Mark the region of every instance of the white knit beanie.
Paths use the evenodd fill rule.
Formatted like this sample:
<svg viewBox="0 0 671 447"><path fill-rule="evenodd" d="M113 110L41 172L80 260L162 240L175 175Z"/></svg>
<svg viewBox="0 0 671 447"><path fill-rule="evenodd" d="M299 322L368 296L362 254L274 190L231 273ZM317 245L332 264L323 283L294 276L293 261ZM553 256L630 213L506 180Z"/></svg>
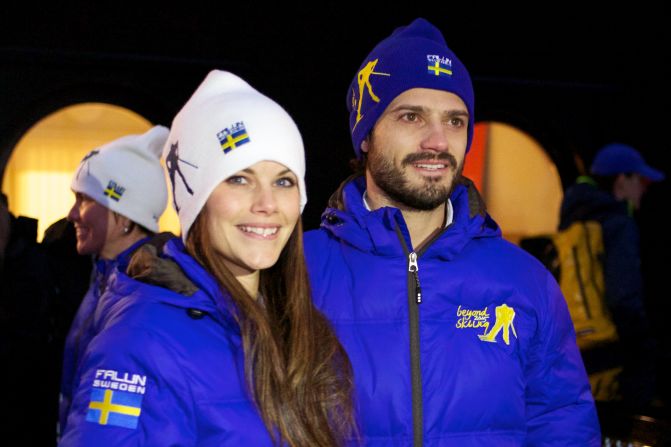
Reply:
<svg viewBox="0 0 671 447"><path fill-rule="evenodd" d="M158 219L165 210L167 201L167 189L163 170L160 163L161 150L170 131L165 126L155 126L144 134L124 136L89 152L81 162L71 182L72 191L85 194L107 208L154 232L158 232Z"/></svg>
<svg viewBox="0 0 671 447"><path fill-rule="evenodd" d="M210 72L174 119L164 150L166 165L173 190L174 206L179 217L183 241L187 236L190 228L212 192L221 182L236 173L260 161L274 161L290 169L298 178L301 212L307 201L304 179L305 169L304 149L301 136L295 123L285 110L272 100L260 93L243 80L229 72L215 70Z"/></svg>

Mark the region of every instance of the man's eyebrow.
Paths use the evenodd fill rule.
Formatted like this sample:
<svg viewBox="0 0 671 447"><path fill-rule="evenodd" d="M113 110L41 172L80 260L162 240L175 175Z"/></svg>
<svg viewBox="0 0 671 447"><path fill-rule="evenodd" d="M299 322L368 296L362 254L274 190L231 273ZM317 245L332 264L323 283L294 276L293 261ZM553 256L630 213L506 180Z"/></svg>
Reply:
<svg viewBox="0 0 671 447"><path fill-rule="evenodd" d="M446 112L445 115L450 118L459 117L464 117L468 118L469 117L469 113L465 110L461 110L457 109L458 110L451 110Z"/></svg>
<svg viewBox="0 0 671 447"><path fill-rule="evenodd" d="M426 107L416 105L404 104L400 104L389 111L389 113L393 113L401 111L406 111L418 113L425 112L428 110ZM465 110L461 109L455 109L444 112L443 114L450 118L457 117L469 117L469 113Z"/></svg>
<svg viewBox="0 0 671 447"><path fill-rule="evenodd" d="M427 110L425 107L421 106L405 104L399 104L399 105L390 110L389 111L389 112L394 113L402 110L414 112L422 112Z"/></svg>

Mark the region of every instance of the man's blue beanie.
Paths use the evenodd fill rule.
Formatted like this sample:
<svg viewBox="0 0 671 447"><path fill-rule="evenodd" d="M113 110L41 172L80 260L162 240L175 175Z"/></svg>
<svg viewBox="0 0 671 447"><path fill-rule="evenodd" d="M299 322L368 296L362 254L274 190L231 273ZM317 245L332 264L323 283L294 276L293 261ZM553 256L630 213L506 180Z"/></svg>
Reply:
<svg viewBox="0 0 671 447"><path fill-rule="evenodd" d="M361 158L361 144L371 131L379 118L391 102L400 94L412 88L426 88L447 91L455 94L461 98L466 106L469 114L467 152L470 148L473 133L474 115L474 95L472 83L468 72L465 67L448 47L440 31L425 19L419 18L407 26L398 28L387 38L378 44L362 63L350 86L347 98L351 136L357 158Z"/></svg>

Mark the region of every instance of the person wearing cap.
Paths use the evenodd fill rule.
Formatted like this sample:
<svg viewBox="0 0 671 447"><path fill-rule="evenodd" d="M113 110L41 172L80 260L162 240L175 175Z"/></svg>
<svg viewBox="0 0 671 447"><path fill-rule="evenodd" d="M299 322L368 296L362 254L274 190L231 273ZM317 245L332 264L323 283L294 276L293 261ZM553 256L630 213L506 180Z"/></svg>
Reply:
<svg viewBox="0 0 671 447"><path fill-rule="evenodd" d="M642 198L650 183L664 180L664 173L648 165L638 151L631 146L619 143L610 143L598 150L590 167L590 175L579 176L576 183L566 190L561 206L559 230L563 229L578 221L595 221L601 224L604 253L603 265L606 303L617 329L619 341L615 348L607 351L608 364L623 366L623 370L618 379L620 396L625 406L634 411L647 411L655 398L656 384L654 368L655 346L644 304L640 249L640 236L634 213L640 207Z"/></svg>
<svg viewBox="0 0 671 447"><path fill-rule="evenodd" d="M448 47L439 29L419 18L380 42L362 63L347 92L351 137L361 171L345 181L333 196L322 218L321 228L305 234L305 247L314 299L333 324L353 364L360 436L365 445L419 446L424 445L531 445L600 446L599 426L587 377L581 360L567 307L553 276L526 252L502 239L500 229L485 210L476 190L460 173L474 133L474 93L468 71Z"/></svg>
<svg viewBox="0 0 671 447"><path fill-rule="evenodd" d="M106 288L109 275L119 263L125 261L136 248L148 237L158 231L158 220L167 206L167 188L160 161L161 151L168 135L168 129L162 126L156 126L141 135L128 135L108 143L89 152L80 163L72 179L71 188L76 197L67 217L74 225L76 232L76 250L81 255L90 255L94 257L94 266L88 291L83 298L69 329L65 342L59 405L59 433L64 432L73 395L79 380L78 369L88 345L97 332L93 320L99 300Z"/></svg>
<svg viewBox="0 0 671 447"><path fill-rule="evenodd" d="M167 170L171 181L182 237L145 245L127 263L115 269L94 321L100 331L87 351L62 445L135 445L336 446L353 430L351 365L325 317L313 306L303 253L301 213L306 202L304 146L296 124L280 106L231 73L215 70L210 73L175 117L164 151Z"/></svg>

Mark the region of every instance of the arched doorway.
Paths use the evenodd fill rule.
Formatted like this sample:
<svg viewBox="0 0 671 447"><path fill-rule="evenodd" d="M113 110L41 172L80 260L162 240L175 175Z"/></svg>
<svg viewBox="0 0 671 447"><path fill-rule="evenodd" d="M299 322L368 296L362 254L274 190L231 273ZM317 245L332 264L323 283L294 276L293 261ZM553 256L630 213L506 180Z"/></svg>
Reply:
<svg viewBox="0 0 671 447"><path fill-rule="evenodd" d="M516 243L523 237L556 232L559 216L559 209L563 196L561 180L555 164L540 144L528 134L510 125L498 122L483 122L475 124L475 133L471 150L466 158L464 174L475 182L484 198L489 212L501 227L504 237Z"/></svg>
<svg viewBox="0 0 671 447"><path fill-rule="evenodd" d="M38 219L38 241L42 238L45 229L54 222L67 215L73 201L70 185L71 178L81 159L92 149L100 145L125 135L143 133L153 125L140 115L126 108L104 103L81 103L63 108L43 118L25 133L12 152L3 177L2 190L8 197L10 210L13 214L31 217ZM169 205L160 222L161 230L179 232L177 216Z"/></svg>

